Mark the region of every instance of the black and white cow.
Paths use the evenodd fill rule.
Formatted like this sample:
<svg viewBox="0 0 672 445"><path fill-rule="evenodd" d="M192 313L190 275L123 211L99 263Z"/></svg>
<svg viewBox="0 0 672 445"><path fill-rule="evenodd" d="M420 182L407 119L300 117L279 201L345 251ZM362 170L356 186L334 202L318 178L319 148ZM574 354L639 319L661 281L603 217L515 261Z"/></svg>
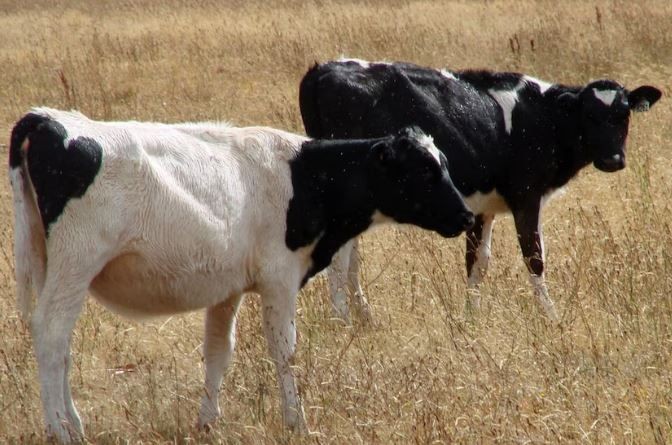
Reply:
<svg viewBox="0 0 672 445"><path fill-rule="evenodd" d="M580 87L547 83L523 74L469 70L456 72L421 67L407 63L368 62L356 59L343 59L313 66L307 73L300 85L300 107L307 135L319 138L376 137L408 125L417 125L434 138L437 146L448 158L451 177L477 218L474 227L467 234L466 264L470 291L466 306L479 307L477 287L485 275L490 255L491 236L495 214L508 212L513 214L521 250L529 272L536 297L552 320L557 320L557 314L544 282L544 253L540 214L544 203L554 191L562 187L584 167L590 164L605 172L617 171L625 167L625 145L631 111L647 111L661 96L661 92L652 86L642 86L631 91L611 80L597 80ZM346 289L367 310L367 304L358 281L356 252L351 252L351 243L334 258L334 266L330 272L333 305L339 315L347 319Z"/></svg>
<svg viewBox="0 0 672 445"><path fill-rule="evenodd" d="M285 423L292 428L305 428L303 411L290 365L295 348L295 302L298 291L311 276L323 269L341 246L377 222L388 221L415 224L445 236L457 236L475 221L449 177L446 160L428 137L412 129L396 135L372 140L312 141L304 137L264 127L237 128L215 123L165 124L130 122L95 122L78 113L39 108L19 119L11 134L9 163L15 210L15 252L18 305L26 321L30 321L39 375L47 432L63 442L83 437L82 423L72 400L68 379L71 334L88 292L104 305L123 314L139 317L170 314L207 308L204 349L206 379L198 423L204 427L219 416L218 393L223 374L231 362L235 339L235 316L246 291L261 294L265 335L276 366ZM37 306L32 309L32 291L37 293Z"/></svg>

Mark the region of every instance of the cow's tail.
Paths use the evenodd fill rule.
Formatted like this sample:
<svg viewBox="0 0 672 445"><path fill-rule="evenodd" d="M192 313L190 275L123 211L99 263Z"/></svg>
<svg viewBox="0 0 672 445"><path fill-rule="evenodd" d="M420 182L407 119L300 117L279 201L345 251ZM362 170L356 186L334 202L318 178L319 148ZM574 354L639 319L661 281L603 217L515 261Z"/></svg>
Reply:
<svg viewBox="0 0 672 445"><path fill-rule="evenodd" d="M44 283L44 275L46 267L46 238L28 169L26 156L30 145L29 135L44 121L44 117L34 114L28 114L19 121L12 130L9 153L10 180L13 193L15 222L14 229L14 249L17 307L25 323L29 323L33 308L33 289L40 291Z"/></svg>
<svg viewBox="0 0 672 445"><path fill-rule="evenodd" d="M309 137L316 138L323 138L321 122L317 100L318 96L318 83L320 75L320 65L316 63L304 76L300 84L299 93L299 100L300 110L306 133Z"/></svg>

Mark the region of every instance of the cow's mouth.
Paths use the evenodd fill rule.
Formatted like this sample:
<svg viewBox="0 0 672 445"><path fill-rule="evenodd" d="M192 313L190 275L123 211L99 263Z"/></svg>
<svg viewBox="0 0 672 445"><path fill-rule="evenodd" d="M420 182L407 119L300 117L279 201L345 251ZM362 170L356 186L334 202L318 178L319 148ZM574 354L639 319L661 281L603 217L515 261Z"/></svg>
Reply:
<svg viewBox="0 0 672 445"><path fill-rule="evenodd" d="M456 217L452 217L447 224L443 225L437 232L444 237L454 237L458 236L463 232L471 228L475 222L475 218L472 212L464 212Z"/></svg>

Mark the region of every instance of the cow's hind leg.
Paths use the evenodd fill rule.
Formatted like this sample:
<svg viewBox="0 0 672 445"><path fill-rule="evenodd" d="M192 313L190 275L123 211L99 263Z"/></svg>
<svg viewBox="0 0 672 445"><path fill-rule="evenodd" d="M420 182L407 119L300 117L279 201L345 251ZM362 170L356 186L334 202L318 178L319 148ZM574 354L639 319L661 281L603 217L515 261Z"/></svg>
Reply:
<svg viewBox="0 0 672 445"><path fill-rule="evenodd" d="M492 232L494 224L494 214L478 214L476 218L474 226L466 232L466 260L468 293L465 304L465 312L468 316L480 308L480 294L479 287L486 275L491 254L491 248Z"/></svg>
<svg viewBox="0 0 672 445"><path fill-rule="evenodd" d="M206 429L220 416L220 409L218 401L219 390L223 376L231 362L235 345L235 335L236 315L242 299L242 295L237 295L207 310L205 325L204 356L206 373L205 382L205 393L202 399L198 422L198 428Z"/></svg>
<svg viewBox="0 0 672 445"><path fill-rule="evenodd" d="M83 437L84 433L82 422L73 401L69 381L69 373L72 361L70 353L69 354L70 348L68 344L67 353L65 359L65 371L63 375L63 391L66 414L67 421L73 431L77 432L78 435Z"/></svg>
<svg viewBox="0 0 672 445"><path fill-rule="evenodd" d="M70 354L70 344L74 327L83 305L89 285L105 264L105 243L95 240L90 232L82 231L70 231L63 227L56 225L47 243L47 261L43 285L39 292L34 313L31 320L31 330L38 369L42 402L47 434L64 443L82 439L84 435L82 423L72 400L68 376L71 361Z"/></svg>
<svg viewBox="0 0 672 445"><path fill-rule="evenodd" d="M32 318L31 327L39 375L41 393L47 434L65 443L82 438L84 434L81 421L73 403L68 382L68 372L70 365L70 343L74 327L81 310L89 283L95 274L77 268L77 264L72 264L68 261L62 262L51 261L48 266L44 287L38 298L36 309Z"/></svg>

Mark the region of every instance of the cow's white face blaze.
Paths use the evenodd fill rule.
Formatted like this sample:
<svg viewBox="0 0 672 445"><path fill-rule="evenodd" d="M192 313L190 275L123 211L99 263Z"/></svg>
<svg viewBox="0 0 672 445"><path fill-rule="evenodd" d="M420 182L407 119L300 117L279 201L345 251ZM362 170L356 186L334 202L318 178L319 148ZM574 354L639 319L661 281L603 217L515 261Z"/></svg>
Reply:
<svg viewBox="0 0 672 445"><path fill-rule="evenodd" d="M600 90L596 88L593 88L593 92L595 96L598 100L602 101L605 106L611 106L618 92L617 90L608 89L606 90Z"/></svg>
<svg viewBox="0 0 672 445"><path fill-rule="evenodd" d="M441 158L442 154L435 145L432 137L424 134L420 134L417 138L419 145L426 149L437 163L437 164L441 165Z"/></svg>

